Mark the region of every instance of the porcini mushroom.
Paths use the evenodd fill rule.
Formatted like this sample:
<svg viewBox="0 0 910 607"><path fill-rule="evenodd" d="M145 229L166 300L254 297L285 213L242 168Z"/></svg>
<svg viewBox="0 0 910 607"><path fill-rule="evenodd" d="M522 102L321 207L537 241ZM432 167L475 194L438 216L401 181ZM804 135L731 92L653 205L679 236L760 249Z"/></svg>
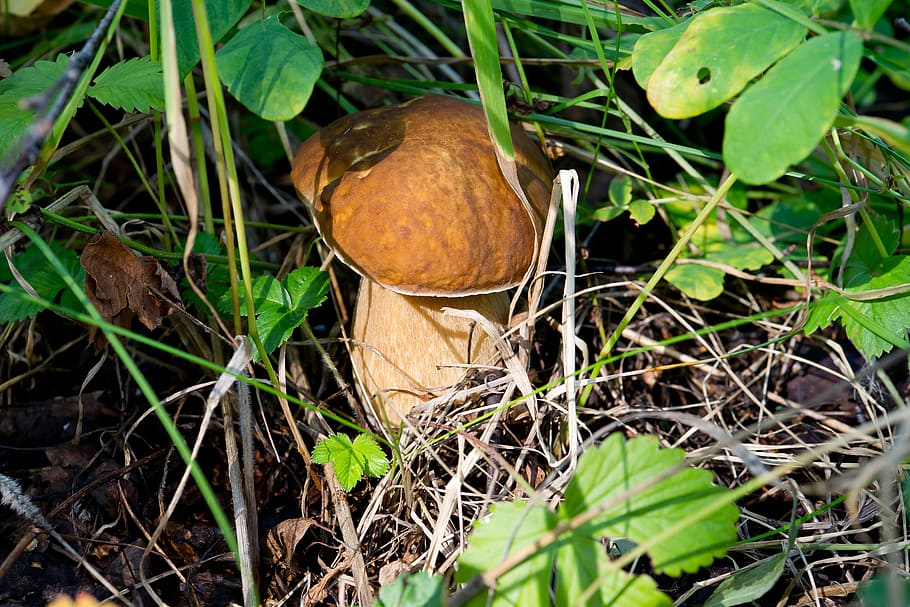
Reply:
<svg viewBox="0 0 910 607"><path fill-rule="evenodd" d="M350 114L326 126L301 144L294 159L292 178L299 196L310 205L320 234L341 260L364 277L357 300L351 333L353 368L377 417L395 426L417 404L435 396L464 377L466 364L493 362L491 345L482 329L473 330L471 320L442 313L444 307L475 310L498 326L508 322L508 289L518 284L532 263L549 200L551 179L549 165L538 146L514 125L512 130L519 180L532 206L530 214L500 172L481 107L449 97L429 94L402 104Z"/></svg>

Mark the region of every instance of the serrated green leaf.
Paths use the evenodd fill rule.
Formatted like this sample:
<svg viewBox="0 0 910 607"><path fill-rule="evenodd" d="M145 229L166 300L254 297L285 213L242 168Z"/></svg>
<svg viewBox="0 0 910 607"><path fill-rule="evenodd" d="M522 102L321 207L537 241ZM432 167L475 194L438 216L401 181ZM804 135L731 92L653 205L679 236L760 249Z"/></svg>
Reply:
<svg viewBox="0 0 910 607"><path fill-rule="evenodd" d="M441 576L432 576L422 571L414 574L405 573L401 575L391 584L386 585L381 588L377 600L376 607L443 607L443 580Z"/></svg>
<svg viewBox="0 0 910 607"><path fill-rule="evenodd" d="M856 75L862 55L862 41L855 33L847 31L823 34L809 40L779 62L758 82L747 90L732 106L726 118L723 146L723 157L728 166L744 183L761 184L772 181L783 175L791 165L801 161L812 151L833 123L842 99Z"/></svg>
<svg viewBox="0 0 910 607"><path fill-rule="evenodd" d="M721 582L705 603L703 607L731 607L756 601L761 598L773 587L784 571L787 553L783 552L738 570Z"/></svg>
<svg viewBox="0 0 910 607"><path fill-rule="evenodd" d="M555 527L557 516L544 506L528 504L522 501L493 503L488 517L479 520L475 523L467 548L458 559L459 566L455 573L455 582L465 583L474 576L487 571L490 567ZM554 545L543 547L531 557L498 579L494 596L490 602L487 592L474 597L467 603L468 607L502 607L506 606L545 607L549 605L550 576L556 551Z"/></svg>
<svg viewBox="0 0 910 607"><path fill-rule="evenodd" d="M138 57L114 64L102 72L88 89L87 94L100 102L125 111L147 113L152 109L161 110L164 106L164 96L161 65L149 57Z"/></svg>
<svg viewBox="0 0 910 607"><path fill-rule="evenodd" d="M304 37L289 30L275 16L250 24L239 32L216 53L217 64L222 79L233 96L251 111L268 121L289 121L303 110L322 71L323 59L321 50Z"/></svg>
<svg viewBox="0 0 910 607"><path fill-rule="evenodd" d="M289 339L295 329L305 320L309 310L321 304L325 299L328 288L328 276L317 269L304 267L292 271L283 282L270 275L263 275L254 280L252 288L256 318L256 326L266 352L270 352ZM230 307L230 293L225 292L221 298L219 307L224 311ZM240 291L240 307L241 315L247 316L245 289Z"/></svg>
<svg viewBox="0 0 910 607"><path fill-rule="evenodd" d="M285 280L288 293L296 308L300 308L308 310L317 307L325 301L329 286L329 275L317 268L309 267L301 267L289 273Z"/></svg>
<svg viewBox="0 0 910 607"><path fill-rule="evenodd" d="M632 181L630 177L623 175L612 178L610 182L608 191L609 199L614 206L621 207L627 206L631 202L632 188Z"/></svg>
<svg viewBox="0 0 910 607"><path fill-rule="evenodd" d="M620 434L613 434L595 449L586 451L565 491L565 500L558 512L560 520L569 520L629 490L650 482L655 477L680 464L686 455L682 449L661 449L655 437L641 437L626 441ZM706 470L683 468L600 514L578 531L582 535L625 537L640 544L660 534L725 499L723 490L712 484L712 474ZM732 503L724 503L703 519L676 530L674 534L648 550L655 570L674 576L693 572L725 554L726 548L737 539L735 525L739 512Z"/></svg>
<svg viewBox="0 0 910 607"><path fill-rule="evenodd" d="M795 47L805 38L806 28L792 20L769 9L752 3L712 9L696 16L673 48L647 80L647 96L652 106L664 117L678 119L696 116L715 108L741 91L749 81Z"/></svg>
<svg viewBox="0 0 910 607"><path fill-rule="evenodd" d="M300 5L314 12L329 17L343 19L356 17L363 13L369 6L369 0L296 0Z"/></svg>
<svg viewBox="0 0 910 607"><path fill-rule="evenodd" d="M631 218L639 225L647 224L654 217L656 212L653 204L646 200L638 199L630 202L628 207Z"/></svg>
<svg viewBox="0 0 910 607"><path fill-rule="evenodd" d="M885 13L892 0L850 0L851 10L853 14L855 22L860 28L871 30L880 17Z"/></svg>
<svg viewBox="0 0 910 607"><path fill-rule="evenodd" d="M181 78L187 75L200 59L195 22L191 2L174 2L172 6L175 32L174 36L177 46L178 70ZM250 7L251 0L220 0L216 2L210 1L204 3L213 41L217 43L237 24ZM159 3L156 3L156 17L160 25Z"/></svg>
<svg viewBox="0 0 910 607"><path fill-rule="evenodd" d="M324 464L331 463L341 486L347 491L351 490L365 473L375 477L385 474L388 470L389 465L385 455L372 438L363 434L358 435L353 441L345 434L336 434L326 438L316 445L311 455L314 462Z"/></svg>
<svg viewBox="0 0 910 607"><path fill-rule="evenodd" d="M30 246L12 260L18 271L28 282L41 298L53 302L67 289L64 281L47 262L43 254L35 246ZM0 323L19 321L36 315L44 309L40 304L22 299L18 294L25 293L24 289L13 279L5 258L0 263L3 267L2 278L9 282L10 292L0 294ZM53 252L77 282L84 280L84 271L75 252L54 241L48 243Z"/></svg>
<svg viewBox="0 0 910 607"><path fill-rule="evenodd" d="M352 443L354 451L361 459L364 474L371 477L380 477L387 473L389 469L389 461L385 454L373 438L365 434L358 434Z"/></svg>
<svg viewBox="0 0 910 607"><path fill-rule="evenodd" d="M34 65L19 69L11 76L0 81L0 161L7 160L17 149L21 140L35 116L35 112L21 107L20 102L30 97L43 94L51 88L62 76L68 64L68 58L61 54L53 61L39 60Z"/></svg>
<svg viewBox="0 0 910 607"><path fill-rule="evenodd" d="M725 274L722 270L697 264L687 264L676 264L665 274L665 279L688 296L699 301L708 301L720 296L723 292Z"/></svg>

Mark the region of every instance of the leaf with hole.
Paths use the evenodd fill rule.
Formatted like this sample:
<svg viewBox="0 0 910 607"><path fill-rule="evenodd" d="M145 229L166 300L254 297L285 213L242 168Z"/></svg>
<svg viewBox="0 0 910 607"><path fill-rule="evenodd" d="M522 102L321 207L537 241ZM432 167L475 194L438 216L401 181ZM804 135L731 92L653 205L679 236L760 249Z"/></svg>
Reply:
<svg viewBox="0 0 910 607"><path fill-rule="evenodd" d="M678 119L696 116L715 108L741 91L754 78L795 47L805 38L806 28L786 17L756 4L743 4L736 7L711 9L695 17L676 44L647 80L647 94L649 102L664 117Z"/></svg>
<svg viewBox="0 0 910 607"><path fill-rule="evenodd" d="M733 104L726 118L723 145L723 157L730 169L746 184L764 184L779 178L793 164L800 162L809 155L833 123L843 97L855 77L862 54L862 41L855 33L847 31L828 33L812 38L782 60Z"/></svg>
<svg viewBox="0 0 910 607"><path fill-rule="evenodd" d="M222 79L233 96L251 111L264 119L274 121L284 121L292 119L303 110L322 71L323 59L321 50L302 36L291 31L279 22L276 16L250 24L238 33L216 53L218 68Z"/></svg>

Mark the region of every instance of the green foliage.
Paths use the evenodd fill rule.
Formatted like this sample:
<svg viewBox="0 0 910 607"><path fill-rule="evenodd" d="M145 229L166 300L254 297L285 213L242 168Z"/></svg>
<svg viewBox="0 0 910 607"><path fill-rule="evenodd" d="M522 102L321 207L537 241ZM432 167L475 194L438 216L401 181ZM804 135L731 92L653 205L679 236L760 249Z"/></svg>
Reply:
<svg viewBox="0 0 910 607"><path fill-rule="evenodd" d="M69 63L68 56L61 54L53 61L41 60L19 70L7 79L0 81L0 160L12 151L16 143L24 134L35 117L35 112L22 106L24 100L45 94L53 88L63 75ZM144 57L125 60L112 65L95 78L94 82L87 90L88 95L101 103L126 111L147 112L151 109L162 109L164 104L160 64Z"/></svg>
<svg viewBox="0 0 910 607"><path fill-rule="evenodd" d="M844 31L825 33L806 40L806 18L790 6L774 3L775 11L750 2L733 7L717 7L697 14L677 39L678 31L645 34L636 45L636 53L641 45L642 58L632 57L637 82L646 85L649 100L658 112L666 117L676 119L696 116L716 107L741 92L752 79L771 67L766 74L733 102L726 120L723 148L724 160L743 182L755 184L768 183L783 175L789 166L804 159L832 126L841 101L856 76L863 48L862 40L854 33ZM658 55L675 39L675 43L659 62Z"/></svg>
<svg viewBox="0 0 910 607"><path fill-rule="evenodd" d="M783 573L787 560L787 552L781 552L770 557L738 570L719 584L713 593L705 603L703 607L731 607L756 601L765 595L775 584Z"/></svg>
<svg viewBox="0 0 910 607"><path fill-rule="evenodd" d="M353 441L345 434L335 434L324 439L315 446L312 453L312 460L319 464L333 464L334 472L344 490L349 492L364 475L371 477L380 477L389 471L389 460L373 438L365 434L358 434Z"/></svg>
<svg viewBox="0 0 910 607"><path fill-rule="evenodd" d="M291 32L275 16L249 24L239 32L216 53L219 74L230 92L248 109L264 119L274 121L284 121L292 119L303 110L322 71L323 59L321 50L301 35Z"/></svg>
<svg viewBox="0 0 910 607"><path fill-rule="evenodd" d="M632 200L632 179L627 176L618 176L611 181L609 188L609 197L610 205L597 208L593 213L593 219L600 221L609 221L618 217L627 211L635 222L640 225L648 223L655 215L654 206L646 200L638 199Z"/></svg>
<svg viewBox="0 0 910 607"><path fill-rule="evenodd" d="M297 0L300 5L316 13L330 17L344 19L356 17L362 14L369 6L369 0Z"/></svg>
<svg viewBox="0 0 910 607"><path fill-rule="evenodd" d="M136 57L112 65L95 78L94 82L87 91L88 95L103 103L125 111L147 113L152 109L161 110L164 106L164 97L161 66L159 62L153 61L148 57Z"/></svg>
<svg viewBox="0 0 910 607"><path fill-rule="evenodd" d="M46 258L37 247L30 246L14 257L12 263L18 272L34 290L41 299L55 303L60 297L66 306L78 310L78 302L74 301L72 295L67 288L64 278L48 263ZM0 264L0 282L8 286L0 296L0 323L14 322L35 316L45 308L39 303L27 300L21 297L27 292L14 278L5 258ZM78 281L84 280L84 272L76 253L56 241L49 241L48 246L67 270L68 274Z"/></svg>
<svg viewBox="0 0 910 607"><path fill-rule="evenodd" d="M648 100L662 116L677 119L693 117L716 107L741 91L752 79L794 48L805 38L806 28L775 12L755 4L743 4L729 8L717 8L701 13L693 19L677 42L650 75L638 73L636 78L647 82ZM650 63L634 62L639 72ZM647 34L642 40L655 35Z"/></svg>
<svg viewBox="0 0 910 607"><path fill-rule="evenodd" d="M733 104L727 117L724 140L724 158L730 168L746 183L760 184L770 182L784 174L789 166L804 159L832 126L842 99L856 75L862 55L862 41L853 32L832 32L812 38L782 60Z"/></svg>
<svg viewBox="0 0 910 607"><path fill-rule="evenodd" d="M391 584L382 587L376 602L376 607L438 607L443 605L443 579L439 576L431 576L425 572L419 572L415 574L402 574Z"/></svg>
<svg viewBox="0 0 910 607"><path fill-rule="evenodd" d="M183 77L199 62L200 56L194 16L191 2L172 2L175 41L179 74ZM240 20L250 7L251 0L220 0L216 2L203 2L205 8L212 37L217 44ZM159 21L159 33L160 23L159 3L155 2L156 17Z"/></svg>
<svg viewBox="0 0 910 607"><path fill-rule="evenodd" d="M12 76L0 81L0 160L4 159L12 152L17 141L24 135L35 115L34 111L22 107L22 101L43 93L52 87L63 74L68 63L67 57L61 54L57 56L55 61L38 60L31 66L17 70Z"/></svg>
<svg viewBox="0 0 910 607"><path fill-rule="evenodd" d="M910 295L904 287L910 284L910 256L894 254L900 242L900 230L895 221L873 213L862 225L856 236L851 255L843 266L843 275L840 274L842 251L833 259L831 281L843 284L844 293L828 292L812 305L803 331L813 332L835 321L841 321L849 338L868 360L873 360L896 347L905 348L910 346L905 334L910 322ZM881 289L880 294L870 297L865 294Z"/></svg>
<svg viewBox="0 0 910 607"><path fill-rule="evenodd" d="M311 267L303 267L292 271L282 282L270 275L262 275L252 283L252 292L255 308L255 322L265 350L268 354L289 339L295 329L305 321L309 310L318 306L325 300L329 284L328 274ZM226 293L221 300L221 308L224 312L230 308L230 294ZM241 314L247 315L245 292L242 288L240 302Z"/></svg>
<svg viewBox="0 0 910 607"><path fill-rule="evenodd" d="M566 489L564 501L554 513L543 505L519 501L494 504L488 517L477 522L465 552L459 558L455 581L464 582L537 542L543 535L564 529L558 540L536 547L531 556L500 577L491 596L476 596L468 605L521 605L530 607L550 605L550 591L552 583L558 605L670 605L670 599L658 591L652 579L645 576L633 576L613 566L600 539L624 537L645 546L656 571L674 576L697 570L723 554L736 537L735 524L739 512L727 501L723 490L713 485L709 471L680 467L685 454L681 449L661 449L653 436L628 440L614 433L598 447L585 451L579 460L577 470Z"/></svg>

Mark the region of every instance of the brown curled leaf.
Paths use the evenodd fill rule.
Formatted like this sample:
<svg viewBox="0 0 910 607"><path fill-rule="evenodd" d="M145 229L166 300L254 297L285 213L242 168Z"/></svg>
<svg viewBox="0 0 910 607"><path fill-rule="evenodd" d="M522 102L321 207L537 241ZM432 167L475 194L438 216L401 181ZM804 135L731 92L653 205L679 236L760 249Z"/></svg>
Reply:
<svg viewBox="0 0 910 607"><path fill-rule="evenodd" d="M87 295L106 321L123 328L129 328L135 316L148 330L158 328L163 320L173 309L171 302L180 301L177 285L173 279L160 265L154 257L137 255L110 232L104 232L93 237L84 248L80 261L86 272L85 286ZM97 333L93 330L92 339L96 346L104 344Z"/></svg>

